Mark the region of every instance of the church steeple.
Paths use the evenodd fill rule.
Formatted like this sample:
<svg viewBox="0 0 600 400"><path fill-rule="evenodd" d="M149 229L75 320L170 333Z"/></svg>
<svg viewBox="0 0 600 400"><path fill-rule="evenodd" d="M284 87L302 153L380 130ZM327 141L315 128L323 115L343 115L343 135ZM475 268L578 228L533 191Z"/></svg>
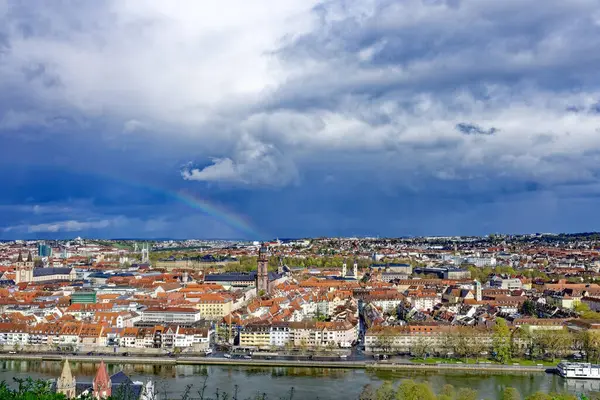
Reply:
<svg viewBox="0 0 600 400"><path fill-rule="evenodd" d="M96 375L93 382L93 394L96 399L100 400L111 396L111 382L108 374L107 367L102 359Z"/></svg>
<svg viewBox="0 0 600 400"><path fill-rule="evenodd" d="M17 263L23 263L24 261L23 262L23 257L21 252L20 251L17 259Z"/></svg>
<svg viewBox="0 0 600 400"><path fill-rule="evenodd" d="M33 262L33 259L31 251L28 254L27 262Z"/></svg>
<svg viewBox="0 0 600 400"><path fill-rule="evenodd" d="M71 399L76 397L76 381L72 374L69 363L68 359L65 359L63 366L62 372L60 376L57 381L56 387L57 393L64 394L67 399Z"/></svg>

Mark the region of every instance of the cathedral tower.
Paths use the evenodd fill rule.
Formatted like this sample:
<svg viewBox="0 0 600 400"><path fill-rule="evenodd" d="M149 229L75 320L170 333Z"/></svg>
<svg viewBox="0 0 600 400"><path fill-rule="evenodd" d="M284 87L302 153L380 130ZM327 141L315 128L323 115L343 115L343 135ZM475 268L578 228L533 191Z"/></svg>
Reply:
<svg viewBox="0 0 600 400"><path fill-rule="evenodd" d="M34 266L34 262L33 257L31 252L28 253L27 261L25 262L25 266L33 268Z"/></svg>
<svg viewBox="0 0 600 400"><path fill-rule="evenodd" d="M263 245L259 251L257 269L256 282L256 286L257 294L261 293L268 294L269 292L269 283L268 268L269 256L267 247Z"/></svg>
<svg viewBox="0 0 600 400"><path fill-rule="evenodd" d="M22 254L20 251L17 260L15 264L17 267L21 267L25 265Z"/></svg>
<svg viewBox="0 0 600 400"><path fill-rule="evenodd" d="M63 394L68 399L74 399L76 396L76 381L72 374L69 363L68 359L65 360L63 367L62 372L56 383L56 389L57 393Z"/></svg>
<svg viewBox="0 0 600 400"><path fill-rule="evenodd" d="M16 264L15 262L16 267L15 272L15 283L29 282L33 282L33 269L34 263L30 252L26 262L24 261L21 252L19 255Z"/></svg>

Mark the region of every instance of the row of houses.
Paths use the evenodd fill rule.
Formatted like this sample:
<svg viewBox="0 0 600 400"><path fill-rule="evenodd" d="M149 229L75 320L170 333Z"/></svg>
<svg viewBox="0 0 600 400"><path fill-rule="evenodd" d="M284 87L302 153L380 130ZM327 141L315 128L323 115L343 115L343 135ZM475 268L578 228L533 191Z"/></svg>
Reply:
<svg viewBox="0 0 600 400"><path fill-rule="evenodd" d="M245 347L252 347L263 349L274 347L278 347L315 348L327 346L332 346L344 348L350 348L358 339L358 335L359 327L357 321L332 321L328 322L314 321L288 322L280 322L269 324L265 323L259 324L251 324L244 326L240 332L240 346Z"/></svg>
<svg viewBox="0 0 600 400"><path fill-rule="evenodd" d="M39 346L76 348L81 347L95 347L118 346L128 348L169 348L167 349L193 347L197 350L205 350L214 340L214 332L211 328L190 327L175 325L161 325L145 328L134 327L120 328L112 328L101 324L77 322L68 322L59 324L48 323L32 326L24 324L0 323L0 346Z"/></svg>

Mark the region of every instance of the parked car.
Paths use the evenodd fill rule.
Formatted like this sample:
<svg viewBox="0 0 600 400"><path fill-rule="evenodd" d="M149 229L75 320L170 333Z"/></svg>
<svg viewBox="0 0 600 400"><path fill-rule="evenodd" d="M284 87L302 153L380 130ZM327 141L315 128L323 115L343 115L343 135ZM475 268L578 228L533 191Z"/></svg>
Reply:
<svg viewBox="0 0 600 400"><path fill-rule="evenodd" d="M231 354L227 353L223 355L225 356L223 357L228 358L232 358Z"/></svg>

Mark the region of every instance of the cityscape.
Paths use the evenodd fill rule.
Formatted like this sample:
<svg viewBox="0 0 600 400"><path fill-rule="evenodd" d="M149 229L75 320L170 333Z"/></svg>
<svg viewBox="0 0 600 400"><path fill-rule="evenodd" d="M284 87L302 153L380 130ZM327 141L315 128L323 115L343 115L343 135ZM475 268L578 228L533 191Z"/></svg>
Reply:
<svg viewBox="0 0 600 400"><path fill-rule="evenodd" d="M600 400L600 0L36 0L0 0L0 400Z"/></svg>
<svg viewBox="0 0 600 400"><path fill-rule="evenodd" d="M573 234L491 235L484 237L358 238L279 239L265 242L237 241L144 241L76 239L65 241L9 241L0 243L0 319L0 348L5 358L17 360L66 360L54 387L69 398L90 392L100 399L111 394L106 389L126 381L138 398L147 400L154 381L133 381L120 371L109 378L105 362L229 365L285 365L393 369L488 369L492 371L553 373L567 377L566 367L592 365L588 378L598 377L597 363L600 358L600 234L591 233ZM76 384L68 360L101 362L93 384Z"/></svg>

